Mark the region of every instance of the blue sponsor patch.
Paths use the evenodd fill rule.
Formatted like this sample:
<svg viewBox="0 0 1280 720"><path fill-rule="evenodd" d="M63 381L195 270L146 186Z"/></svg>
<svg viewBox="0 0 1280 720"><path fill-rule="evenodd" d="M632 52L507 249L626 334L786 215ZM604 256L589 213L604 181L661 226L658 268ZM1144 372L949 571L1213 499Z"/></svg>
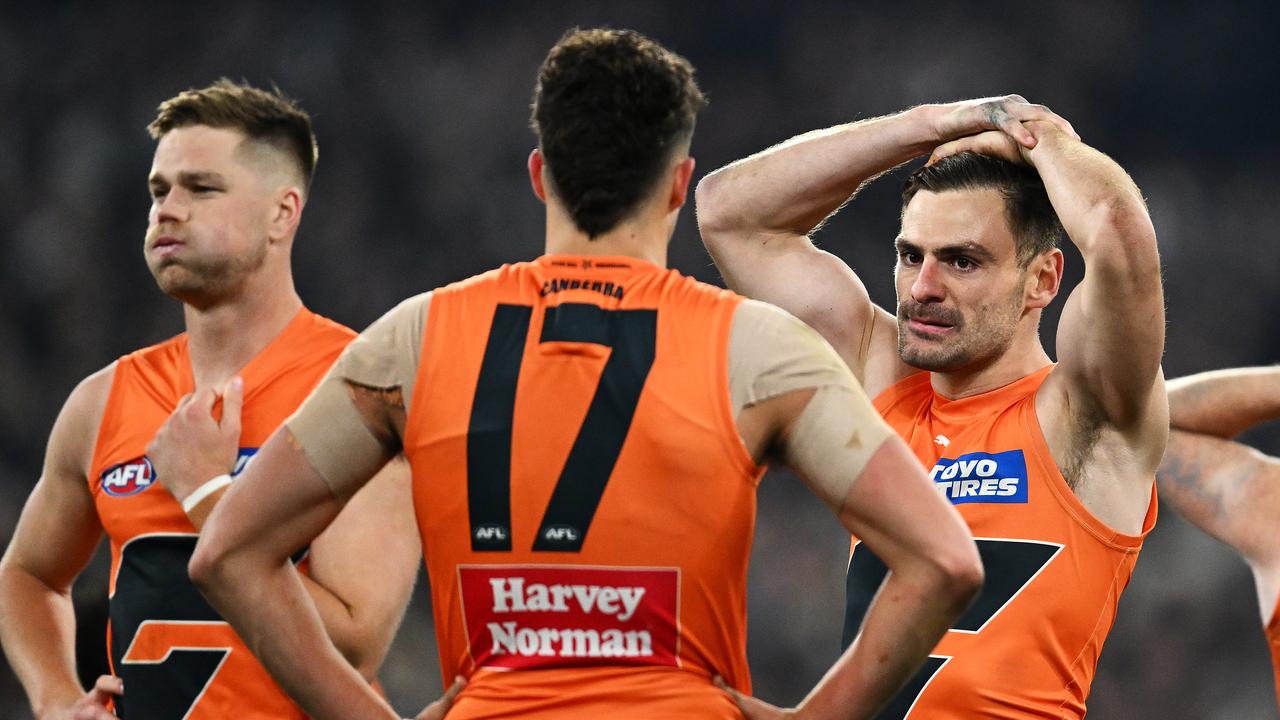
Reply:
<svg viewBox="0 0 1280 720"><path fill-rule="evenodd" d="M259 448L242 448L239 449L235 465L231 473L232 478L242 473L259 450Z"/></svg>
<svg viewBox="0 0 1280 720"><path fill-rule="evenodd" d="M1025 457L1022 450L1017 449L996 453L977 452L964 454L955 459L939 458L929 475L941 493L954 504L979 502L986 503L1028 503L1028 484Z"/></svg>

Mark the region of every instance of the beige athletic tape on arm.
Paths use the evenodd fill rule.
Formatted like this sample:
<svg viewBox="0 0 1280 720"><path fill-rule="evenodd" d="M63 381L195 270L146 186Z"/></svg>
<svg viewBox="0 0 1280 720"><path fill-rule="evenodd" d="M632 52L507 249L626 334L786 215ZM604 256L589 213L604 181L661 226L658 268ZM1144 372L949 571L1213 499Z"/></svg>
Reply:
<svg viewBox="0 0 1280 720"><path fill-rule="evenodd" d="M748 300L741 303L734 315L729 348L729 383L735 417L746 407L792 391L811 389L816 391L784 441L784 458L788 465L805 477L826 503L839 511L853 483L882 442L892 434L845 363L821 335L785 311L768 304Z"/></svg>
<svg viewBox="0 0 1280 720"><path fill-rule="evenodd" d="M367 425L351 396L352 384L379 389L399 389L407 409L416 375L422 335L430 299L430 292L407 299L374 323L347 347L326 376L299 409L286 421L286 425L312 466L322 477L335 497L346 500L383 465L388 451Z"/></svg>
<svg viewBox="0 0 1280 720"><path fill-rule="evenodd" d="M423 334L431 296L429 292L406 299L372 324L353 341L335 364L334 369L340 376L351 383L377 389L400 389L407 410L417 372Z"/></svg>
<svg viewBox="0 0 1280 720"><path fill-rule="evenodd" d="M784 455L787 465L809 481L815 492L838 514L842 511L850 490L874 454L894 433L878 414L862 389L857 384L850 386L829 385L818 389L784 440Z"/></svg>

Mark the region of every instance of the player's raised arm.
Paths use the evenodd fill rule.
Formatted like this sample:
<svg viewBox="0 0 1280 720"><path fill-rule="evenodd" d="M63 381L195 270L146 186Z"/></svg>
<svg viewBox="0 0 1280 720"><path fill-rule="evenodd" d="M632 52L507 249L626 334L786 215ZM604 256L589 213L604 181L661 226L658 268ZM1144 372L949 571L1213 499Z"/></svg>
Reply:
<svg viewBox="0 0 1280 720"><path fill-rule="evenodd" d="M1164 305L1155 232L1139 189L1115 161L1047 122L1027 123L1039 140L1034 149L1023 151L1044 182L1047 193L1069 238L1081 252L1087 272L1065 303L1058 331L1059 368L1067 379L1067 391L1072 400L1100 413L1107 423L1118 429L1161 434L1166 421L1166 402L1160 366L1164 345ZM1152 466L1157 463L1163 443L1149 443Z"/></svg>
<svg viewBox="0 0 1280 720"><path fill-rule="evenodd" d="M1033 121L1024 124L1038 139L1034 148L1020 147L999 133L987 132L948 143L935 150L934 158L969 150L1029 163L1039 175L1066 234L1082 253L1087 273L1065 303L1057 334L1059 368L1072 411L1091 425L1095 420L1124 432L1160 435L1168 416L1160 364L1164 346L1164 305L1155 232L1141 193L1127 173L1109 157L1049 122ZM1152 466L1158 462L1162 443L1143 443Z"/></svg>
<svg viewBox="0 0 1280 720"><path fill-rule="evenodd" d="M1230 438L1257 424L1280 418L1280 366L1269 366L1216 370L1170 380L1167 386L1170 411L1170 423L1173 428L1223 438Z"/></svg>
<svg viewBox="0 0 1280 720"><path fill-rule="evenodd" d="M1162 499L1172 503L1183 516L1210 535L1231 546L1241 553L1254 572L1264 624L1273 615L1280 590L1280 537L1275 530L1280 515L1280 461L1239 443L1210 436L1173 430L1158 473L1158 485Z"/></svg>
<svg viewBox="0 0 1280 720"><path fill-rule="evenodd" d="M103 691L86 693L78 681L75 658L75 620L71 597L72 582L88 563L103 534L86 477L96 429L113 378L109 368L87 378L72 392L56 421L49 440L42 475L23 510L16 532L0 563L0 639L9 662L24 687L37 718L69 718L74 709L83 718L112 718L104 704L114 686L103 683Z"/></svg>
<svg viewBox="0 0 1280 720"><path fill-rule="evenodd" d="M831 342L861 380L864 370L868 324L875 322L891 330L892 317L874 308L861 281L843 261L815 247L808 236L852 197L866 181L953 138L995 128L1021 134L1028 145L1035 142L1017 121L1045 117L1069 129L1068 124L1041 106L1028 104L1017 95L949 104L920 106L894 115L806 133L718 170L700 181L696 193L697 213L703 240L729 286L743 294L781 306L818 330Z"/></svg>
<svg viewBox="0 0 1280 720"><path fill-rule="evenodd" d="M1254 572L1264 625L1272 616L1280 590L1280 536L1274 531L1280 515L1280 460L1228 439L1256 424L1280 418L1280 367L1258 367L1210 371L1172 380L1168 383L1172 432L1158 475L1160 495L1200 529L1238 550Z"/></svg>
<svg viewBox="0 0 1280 720"><path fill-rule="evenodd" d="M833 349L814 331L777 309L745 301L735 315L730 366L730 380L744 442L756 454L772 451L804 478L809 487L836 513L845 527L884 560L890 571L868 613L857 638L795 712L809 718L870 718L920 665L950 625L974 597L983 579L976 544L957 511L940 495L904 442L887 426ZM770 717L778 710L734 691L730 692L750 718Z"/></svg>

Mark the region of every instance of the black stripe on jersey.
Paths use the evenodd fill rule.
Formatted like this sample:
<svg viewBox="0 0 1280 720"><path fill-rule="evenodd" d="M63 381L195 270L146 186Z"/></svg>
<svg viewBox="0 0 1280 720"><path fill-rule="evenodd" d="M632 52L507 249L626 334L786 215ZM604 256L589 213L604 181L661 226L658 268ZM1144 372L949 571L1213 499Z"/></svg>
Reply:
<svg viewBox="0 0 1280 720"><path fill-rule="evenodd" d="M529 306L499 304L495 310L477 384L468 428L467 451L468 504L472 551L511 551L510 480L512 429L516 391L532 310Z"/></svg>
<svg viewBox="0 0 1280 720"><path fill-rule="evenodd" d="M533 546L534 551L579 552L630 428L639 399L656 355L657 310L603 310L595 305L564 304L546 311L541 341L587 342L610 346L612 350L600 377L598 386L545 513Z"/></svg>

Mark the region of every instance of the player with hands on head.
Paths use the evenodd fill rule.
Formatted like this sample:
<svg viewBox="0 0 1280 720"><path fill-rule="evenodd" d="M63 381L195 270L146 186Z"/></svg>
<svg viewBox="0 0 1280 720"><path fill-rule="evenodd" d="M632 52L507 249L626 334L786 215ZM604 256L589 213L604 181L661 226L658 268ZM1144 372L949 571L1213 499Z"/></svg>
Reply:
<svg viewBox="0 0 1280 720"><path fill-rule="evenodd" d="M1160 365L1164 336L1162 291L1154 231L1137 186L1113 160L1081 142L1071 125L1048 109L1015 95L906 109L901 113L806 133L709 174L697 188L698 219L704 242L730 288L789 310L830 341L975 535L988 578L982 592L880 718L1082 717L1097 659L1145 535L1155 522L1154 474L1167 438L1167 408ZM931 162L911 174L904 188L895 264L896 312L875 306L858 275L843 260L816 247L810 237L865 184L889 169L932 152ZM855 535L846 586L845 643L854 641L885 569L879 557ZM1039 342L1039 317L1060 289L1064 259L1057 245L1062 229L1082 254L1088 272L1066 302L1057 330L1057 363Z"/></svg>
<svg viewBox="0 0 1280 720"><path fill-rule="evenodd" d="M906 446L877 415L848 368L821 337L784 311L693 280L666 268L667 249L693 173L690 140L702 99L687 61L634 31L570 30L551 50L540 69L532 115L539 143L527 162L532 189L546 207L546 254L407 299L360 335L305 404L266 445L214 512L190 566L193 579L250 643L280 682L316 720L397 717L336 655L288 562L289 553L319 532L386 458L403 451L413 467L415 507L431 584L442 673L468 678L448 716L545 718L610 716L740 718L739 708L712 681L750 692L746 653L746 578L758 485L768 458L782 459L892 568L867 616L863 636L842 655L814 694L813 707L842 718L868 718L914 670L975 593L982 577L976 550L957 512L937 494ZM224 470L184 451L190 445L176 432L162 439L174 447L175 465L198 482Z"/></svg>
<svg viewBox="0 0 1280 720"><path fill-rule="evenodd" d="M294 410L355 335L350 330L305 309L294 288L289 260L317 157L309 116L283 95L224 80L167 99L149 129L157 143L148 182L152 201L144 247L145 261L163 292L182 302L186 333L127 355L82 381L69 396L51 432L43 469L0 565L0 641L39 719L126 717L153 720L220 717L272 720L304 717L189 580L186 567L205 519L266 437ZM418 547L403 537L412 527L406 462L394 460L305 552L303 589L321 610L325 631L366 683L374 678L405 608L417 571ZM110 619L107 650L111 672L86 693L77 680L71 587L105 533L111 544ZM183 419L222 418L190 451L215 454L220 480L183 483L183 476L151 442L177 406Z"/></svg>
<svg viewBox="0 0 1280 720"><path fill-rule="evenodd" d="M1171 437L1158 474L1161 497L1194 525L1240 552L1253 574L1262 623L1272 657L1278 700L1280 696L1280 534L1275 531L1280 522L1280 460L1232 439L1253 426L1280 419L1280 366L1212 370L1169 381Z"/></svg>

